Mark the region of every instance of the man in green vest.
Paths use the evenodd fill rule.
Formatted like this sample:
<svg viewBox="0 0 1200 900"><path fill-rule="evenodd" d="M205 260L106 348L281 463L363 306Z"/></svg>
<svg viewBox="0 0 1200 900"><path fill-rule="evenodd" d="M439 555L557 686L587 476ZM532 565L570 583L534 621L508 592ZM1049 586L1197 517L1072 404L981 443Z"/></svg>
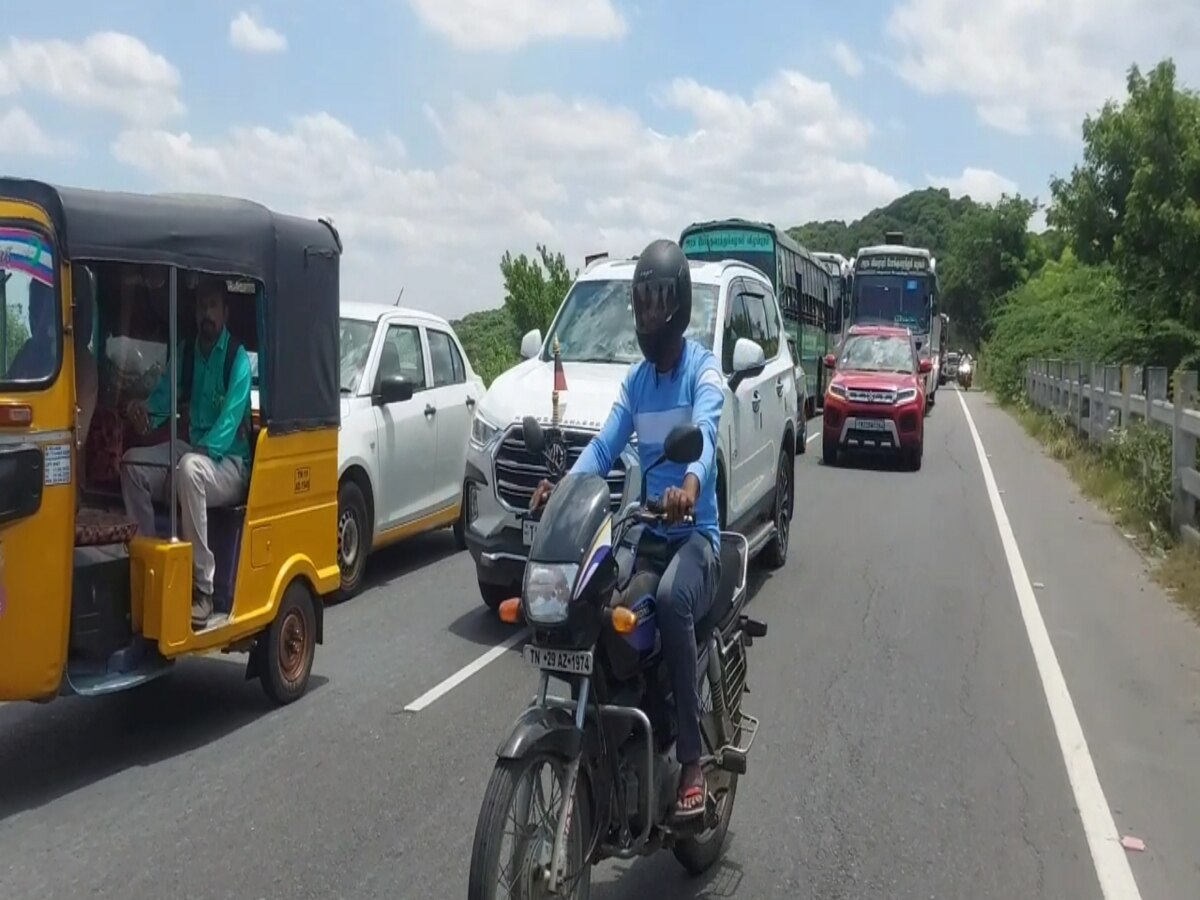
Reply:
<svg viewBox="0 0 1200 900"><path fill-rule="evenodd" d="M197 292L196 313L197 334L193 346L182 345L175 357L180 412L187 408L187 429L178 433L176 480L183 538L192 544L194 559L192 623L194 630L202 630L213 611L214 556L208 544L207 508L242 503L247 490L250 467L249 433L251 369L247 352L226 328L228 309L224 278L203 279ZM167 502L169 443L131 448L122 456L121 485L127 514L137 522L140 534L154 535L153 500ZM145 435L167 423L171 389L165 372L147 401L133 400L124 411L137 434Z"/></svg>

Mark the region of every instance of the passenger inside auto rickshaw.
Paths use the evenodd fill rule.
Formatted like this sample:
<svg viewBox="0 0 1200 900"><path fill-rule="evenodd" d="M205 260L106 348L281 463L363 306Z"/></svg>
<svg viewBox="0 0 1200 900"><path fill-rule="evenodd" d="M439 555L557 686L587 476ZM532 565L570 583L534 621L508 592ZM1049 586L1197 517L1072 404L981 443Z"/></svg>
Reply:
<svg viewBox="0 0 1200 900"><path fill-rule="evenodd" d="M232 303L225 278L191 273L180 279L181 326L185 307L194 302L195 335L182 338L176 356L177 393L176 490L182 538L193 545L192 628L200 632L211 622L219 604L227 613L237 549L233 523L218 522L218 534L211 534L212 510L238 508L248 491L253 433L250 403L252 369L247 351L230 320ZM77 544L104 544L112 540L108 534L95 537L85 533L119 530L166 538L170 531L162 511L168 510L170 380L167 373L167 340L160 314L166 299L165 281L153 267L99 265L103 396L90 434L86 438L86 489L91 507L80 516ZM240 322L254 315L252 295L238 312ZM123 515L116 513L115 494L119 494Z"/></svg>

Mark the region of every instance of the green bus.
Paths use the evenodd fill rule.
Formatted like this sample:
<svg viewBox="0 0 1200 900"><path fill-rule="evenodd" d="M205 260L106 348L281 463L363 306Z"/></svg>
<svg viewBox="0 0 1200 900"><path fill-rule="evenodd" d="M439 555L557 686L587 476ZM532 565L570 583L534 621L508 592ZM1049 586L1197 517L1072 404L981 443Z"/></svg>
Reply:
<svg viewBox="0 0 1200 900"><path fill-rule="evenodd" d="M811 418L822 405L828 375L822 363L824 356L835 348L841 329L842 282L828 266L784 232L771 224L731 218L724 220L690 224L681 233L680 245L688 258L700 261L738 260L759 269L770 280L780 305L787 335L794 343L806 377L809 397L806 415Z"/></svg>

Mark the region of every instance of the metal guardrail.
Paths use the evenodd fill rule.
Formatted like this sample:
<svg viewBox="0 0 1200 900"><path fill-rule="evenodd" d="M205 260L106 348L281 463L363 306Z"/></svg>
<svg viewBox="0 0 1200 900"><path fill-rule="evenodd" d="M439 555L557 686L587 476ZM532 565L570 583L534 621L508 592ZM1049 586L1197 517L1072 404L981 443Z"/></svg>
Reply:
<svg viewBox="0 0 1200 900"><path fill-rule="evenodd" d="M1200 504L1200 472L1196 471L1197 443L1200 438L1200 395L1197 372L1181 373L1171 391L1169 372L1165 367L1119 366L1076 363L1059 360L1032 360L1026 365L1026 395L1035 406L1055 413L1071 421L1088 441L1102 442L1108 439L1114 429L1129 426L1137 419L1170 430L1172 440L1172 524L1181 539L1200 547L1200 530L1197 526L1197 508Z"/></svg>

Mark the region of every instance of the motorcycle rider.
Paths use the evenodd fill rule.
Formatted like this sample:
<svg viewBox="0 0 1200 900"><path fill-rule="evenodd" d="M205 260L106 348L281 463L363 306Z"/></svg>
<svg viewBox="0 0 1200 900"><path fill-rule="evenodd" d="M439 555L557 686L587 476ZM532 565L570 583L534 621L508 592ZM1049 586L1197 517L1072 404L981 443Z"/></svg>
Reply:
<svg viewBox="0 0 1200 900"><path fill-rule="evenodd" d="M718 360L710 350L684 336L692 313L692 288L688 260L676 242L662 238L645 247L636 265L631 288L636 337L644 359L630 366L608 419L571 469L572 474L606 475L635 431L640 464L643 472L660 458L667 433L678 424L696 423L703 436L703 453L698 461L685 465L665 461L647 475L647 497L661 496L668 524L663 532L670 543L670 561L658 585L655 606L664 657L671 677L677 720L676 756L682 767L676 817L689 818L703 812L707 789L699 760L702 752L694 624L708 612L720 578L719 531L716 486L716 438L723 401L723 378ZM554 489L550 481L542 480L531 499L531 508L537 508ZM692 525L681 521L686 515L694 517Z"/></svg>

